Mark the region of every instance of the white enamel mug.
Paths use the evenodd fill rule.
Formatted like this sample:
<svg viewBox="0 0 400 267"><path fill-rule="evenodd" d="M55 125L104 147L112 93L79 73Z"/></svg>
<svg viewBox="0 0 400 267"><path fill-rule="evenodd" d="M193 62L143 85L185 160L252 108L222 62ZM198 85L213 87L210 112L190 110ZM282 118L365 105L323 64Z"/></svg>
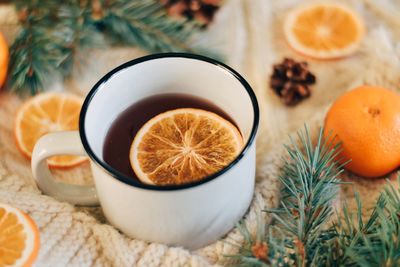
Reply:
<svg viewBox="0 0 400 267"><path fill-rule="evenodd" d="M85 100L81 111L79 132L58 132L45 135L37 143L32 154L32 171L39 187L43 192L60 200L81 205L92 205L100 203L106 217L110 223L131 237L194 249L204 246L218 239L232 229L248 208L253 195L255 176L255 138L259 120L259 111L256 96L247 82L233 69L212 59L196 55L177 53L168 53L147 56L130 61L116 68L102 78L89 93ZM103 160L103 144L109 127L119 114L134 103L148 96L165 93L185 93L207 99L219 106L235 121L245 139L245 146L237 158L222 170L198 182L176 186L158 186L143 184L115 170ZM46 158L59 154L89 155L94 182L94 186L83 186L67 184L55 181L48 168Z"/></svg>

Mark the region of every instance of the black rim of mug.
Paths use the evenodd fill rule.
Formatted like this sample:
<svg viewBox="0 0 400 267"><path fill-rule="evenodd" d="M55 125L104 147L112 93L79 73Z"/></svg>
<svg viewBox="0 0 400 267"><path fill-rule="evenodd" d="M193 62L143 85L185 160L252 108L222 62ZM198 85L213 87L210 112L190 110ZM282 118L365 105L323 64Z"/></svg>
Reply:
<svg viewBox="0 0 400 267"><path fill-rule="evenodd" d="M100 79L93 87L88 94L84 102L80 113L79 128L80 137L84 148L88 155L92 160L109 174L118 180L126 184L143 189L161 191L166 191L188 189L199 185L207 183L217 178L228 171L240 161L249 149L255 139L259 123L259 108L256 96L253 90L246 80L236 71L227 65L211 58L199 55L187 53L161 53L157 54L153 54L135 59L127 62L119 66L112 70ZM124 69L137 64L161 58L184 58L203 61L217 66L222 69L235 78L243 85L249 96L253 106L254 118L250 135L246 144L238 156L227 166L218 172L196 182L179 185L158 186L141 183L130 177L118 171L102 160L93 152L87 140L85 132L85 117L90 103L102 84L106 83L114 74Z"/></svg>

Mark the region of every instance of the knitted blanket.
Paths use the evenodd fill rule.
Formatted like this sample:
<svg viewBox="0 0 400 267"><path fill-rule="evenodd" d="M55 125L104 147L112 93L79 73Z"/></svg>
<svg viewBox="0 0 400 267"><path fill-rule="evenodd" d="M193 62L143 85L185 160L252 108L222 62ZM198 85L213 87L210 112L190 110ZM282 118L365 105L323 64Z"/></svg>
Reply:
<svg viewBox="0 0 400 267"><path fill-rule="evenodd" d="M268 78L272 70L271 65L285 56L305 60L287 48L282 35L282 21L287 10L303 1L295 0L230 0L221 8L213 25L194 41L198 44L202 44L219 50L228 56L228 63L244 75L256 92L261 107L261 126L257 143L257 179L254 197L250 208L244 219L251 232L255 231L257 215L269 220L260 210L275 207L279 200L279 184L277 180L281 158L284 152L282 146L288 135L306 123L315 131L322 122L329 104L338 96L355 86L366 83L400 90L400 5L388 0L360 0L346 1L364 16L368 30L359 52L351 57L335 61L310 61L310 67L317 77L317 83L313 88L312 97L295 107L287 109L268 87ZM44 195L38 190L33 181L29 163L18 151L13 140L13 122L15 113L22 100L14 94L0 93L0 201L20 208L32 216L40 230L41 247L35 266L218 266L224 263L225 255L235 253L237 248L229 243L241 244L242 238L236 229L215 243L195 251L137 240L126 236L107 223L100 208L75 207ZM89 66L74 73L73 78L65 83L57 82L48 87L56 90L65 89L84 96L98 78L114 67L127 60L143 55L143 51L132 48L111 48L104 51L92 51ZM352 186L343 187L342 198L354 205L353 192L358 190L366 206L366 214L378 195L384 180L366 180L344 173L342 179L353 182ZM64 182L79 184L92 183L88 164L68 171L54 171L55 175ZM15 37L16 25L15 12L8 6L0 6L0 29L10 41Z"/></svg>

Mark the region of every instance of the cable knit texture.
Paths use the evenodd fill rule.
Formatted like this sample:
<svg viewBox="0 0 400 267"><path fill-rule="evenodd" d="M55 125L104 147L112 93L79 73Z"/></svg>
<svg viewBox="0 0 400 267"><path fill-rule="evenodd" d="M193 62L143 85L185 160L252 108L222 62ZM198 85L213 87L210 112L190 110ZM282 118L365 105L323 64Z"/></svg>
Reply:
<svg viewBox="0 0 400 267"><path fill-rule="evenodd" d="M286 56L302 59L286 46L282 33L282 21L286 12L301 1L293 0L229 0L220 10L213 25L196 39L196 43L218 49L228 56L228 63L244 75L256 92L261 107L261 124L257 144L257 179L254 197L250 208L244 219L250 230L255 231L257 215L269 221L262 209L275 207L279 200L279 185L277 176L284 151L281 144L287 141L287 136L307 122L314 132L321 125L328 106L337 96L357 85L364 84L380 85L396 90L400 88L400 4L389 0L361 0L345 1L364 16L368 28L368 32L358 53L350 58L333 61L310 61L310 67L318 79L310 99L293 108L286 108L268 87L268 78L272 70L271 65ZM13 122L16 110L23 100L12 94L0 93L0 202L8 203L25 211L34 219L40 230L41 248L35 266L218 266L224 264L224 255L235 253L237 248L229 244L242 242L242 236L234 229L226 236L215 243L195 251L129 238L108 224L99 208L75 207L41 194L33 182L29 162L18 152L13 139ZM84 96L97 79L114 67L127 60L143 55L143 51L132 48L117 48L92 52L92 62L86 69L74 74L72 79L64 83L58 82L50 87L55 90L65 89ZM384 183L383 179L368 181L345 173L342 178L355 183L350 186L343 187L342 196L354 205L353 190L360 191L368 212ZM84 184L91 183L91 174L88 164L68 171L53 171L57 178L67 183ZM0 9L0 28L10 42L15 36L16 28L15 11L9 6L3 5Z"/></svg>

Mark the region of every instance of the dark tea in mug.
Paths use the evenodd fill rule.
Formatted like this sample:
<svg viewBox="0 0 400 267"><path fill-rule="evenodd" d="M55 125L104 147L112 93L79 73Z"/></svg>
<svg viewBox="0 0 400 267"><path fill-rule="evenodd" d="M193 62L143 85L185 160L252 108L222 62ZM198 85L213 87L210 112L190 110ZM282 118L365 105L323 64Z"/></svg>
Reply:
<svg viewBox="0 0 400 267"><path fill-rule="evenodd" d="M196 108L212 112L229 121L236 126L235 122L229 115L216 105L210 101L196 96L185 94L173 94L161 94L148 97L141 100L133 104L121 113L114 121L109 129L105 139L103 150L103 158L105 162L115 169L124 174L135 179L139 180L132 169L129 158L130 148L134 138L143 125L156 115L171 110L182 108Z"/></svg>

